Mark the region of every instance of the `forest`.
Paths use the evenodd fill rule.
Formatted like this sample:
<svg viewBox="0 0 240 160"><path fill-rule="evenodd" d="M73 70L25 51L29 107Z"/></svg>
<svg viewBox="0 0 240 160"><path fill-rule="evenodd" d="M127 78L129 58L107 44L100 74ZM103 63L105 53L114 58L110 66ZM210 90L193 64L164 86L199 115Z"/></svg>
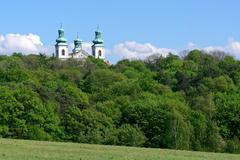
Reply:
<svg viewBox="0 0 240 160"><path fill-rule="evenodd" d="M103 61L90 57L82 62L72 59L64 61L41 54L37 55L29 54L14 53L10 56L0 55L0 137L4 138L25 139L37 140L87 143L94 144L117 145L188 150L219 152L240 153L240 61L226 54L217 53L213 54L207 54L199 50L194 50L181 57L170 53L166 58L159 55L153 55L143 60L121 60L113 65L108 65Z"/></svg>

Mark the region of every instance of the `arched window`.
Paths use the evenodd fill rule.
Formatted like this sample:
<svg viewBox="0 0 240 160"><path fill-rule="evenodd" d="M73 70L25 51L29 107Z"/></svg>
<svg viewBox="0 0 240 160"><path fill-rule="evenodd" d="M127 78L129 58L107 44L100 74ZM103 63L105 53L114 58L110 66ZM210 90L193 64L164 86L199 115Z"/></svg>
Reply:
<svg viewBox="0 0 240 160"><path fill-rule="evenodd" d="M62 54L64 57L65 54L65 50L63 48L62 50Z"/></svg>
<svg viewBox="0 0 240 160"><path fill-rule="evenodd" d="M98 52L98 56L101 57L102 53L100 49Z"/></svg>

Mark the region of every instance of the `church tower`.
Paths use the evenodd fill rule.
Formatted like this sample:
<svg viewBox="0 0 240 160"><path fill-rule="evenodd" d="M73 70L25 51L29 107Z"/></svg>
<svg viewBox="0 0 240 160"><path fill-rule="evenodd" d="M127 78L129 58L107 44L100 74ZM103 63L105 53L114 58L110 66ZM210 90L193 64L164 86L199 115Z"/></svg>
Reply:
<svg viewBox="0 0 240 160"><path fill-rule="evenodd" d="M105 55L104 42L102 38L102 35L100 29L99 31L99 26L95 32L95 39L93 41L92 50L92 54L95 58L104 59L105 59Z"/></svg>
<svg viewBox="0 0 240 160"><path fill-rule="evenodd" d="M67 40L64 36L64 30L62 26L61 27L58 31L58 38L56 39L56 43L55 47L56 57L60 59L65 59L69 58L68 47Z"/></svg>
<svg viewBox="0 0 240 160"><path fill-rule="evenodd" d="M74 41L74 46L73 53L78 53L82 51L82 41L79 37L77 33L77 37Z"/></svg>

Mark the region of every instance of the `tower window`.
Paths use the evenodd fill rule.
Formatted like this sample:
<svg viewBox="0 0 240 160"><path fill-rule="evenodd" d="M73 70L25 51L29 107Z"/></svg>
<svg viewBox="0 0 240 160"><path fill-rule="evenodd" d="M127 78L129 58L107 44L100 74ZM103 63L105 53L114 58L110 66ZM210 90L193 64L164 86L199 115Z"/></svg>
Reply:
<svg viewBox="0 0 240 160"><path fill-rule="evenodd" d="M65 51L66 50L62 49L62 55L65 55Z"/></svg>
<svg viewBox="0 0 240 160"><path fill-rule="evenodd" d="M98 52L98 56L101 57L102 55L102 53L100 49Z"/></svg>

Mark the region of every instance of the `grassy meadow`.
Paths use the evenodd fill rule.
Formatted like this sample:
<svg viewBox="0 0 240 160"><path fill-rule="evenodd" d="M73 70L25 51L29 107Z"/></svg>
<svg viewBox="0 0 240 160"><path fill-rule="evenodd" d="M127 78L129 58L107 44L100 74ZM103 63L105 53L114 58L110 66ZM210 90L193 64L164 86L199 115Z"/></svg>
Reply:
<svg viewBox="0 0 240 160"><path fill-rule="evenodd" d="M20 140L0 139L0 160L240 160L240 155L233 154L213 153L200 152L184 151L173 150L161 149L152 149L144 148L126 147L114 146L96 145L86 144L70 143L48 142L40 141Z"/></svg>

